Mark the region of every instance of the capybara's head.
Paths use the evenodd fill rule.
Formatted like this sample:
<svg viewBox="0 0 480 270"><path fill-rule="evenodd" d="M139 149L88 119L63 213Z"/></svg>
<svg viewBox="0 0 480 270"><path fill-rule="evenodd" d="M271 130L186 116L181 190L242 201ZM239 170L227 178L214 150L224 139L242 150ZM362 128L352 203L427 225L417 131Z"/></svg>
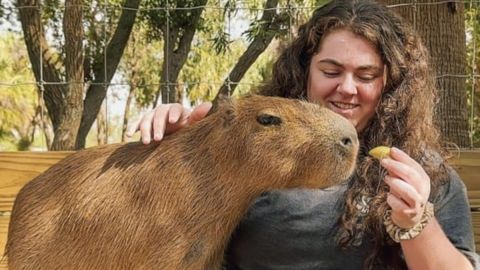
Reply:
<svg viewBox="0 0 480 270"><path fill-rule="evenodd" d="M293 99L252 95L236 100L221 101L216 112L211 115L219 117L222 135L228 137L228 143L224 148L225 153L220 153L226 159L231 159L232 153L227 153L233 151L234 160L230 160L231 170L244 170L246 177L254 175L260 182L272 182L260 180L263 178L277 178L283 187L305 187L316 188L329 186L345 181L352 173L356 164L356 160L359 146L356 130L350 122L341 116L320 105Z"/></svg>

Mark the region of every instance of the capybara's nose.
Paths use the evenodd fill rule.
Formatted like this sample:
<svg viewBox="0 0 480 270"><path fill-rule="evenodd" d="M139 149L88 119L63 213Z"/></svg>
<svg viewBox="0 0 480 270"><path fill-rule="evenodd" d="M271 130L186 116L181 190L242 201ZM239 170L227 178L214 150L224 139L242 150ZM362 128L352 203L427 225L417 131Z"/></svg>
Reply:
<svg viewBox="0 0 480 270"><path fill-rule="evenodd" d="M345 147L351 147L353 143L351 138L349 137L345 137L341 139L341 145L343 145Z"/></svg>
<svg viewBox="0 0 480 270"><path fill-rule="evenodd" d="M355 150L356 147L358 147L358 138L356 134L356 133L354 134L350 134L342 136L339 141L338 144L344 151L350 151Z"/></svg>

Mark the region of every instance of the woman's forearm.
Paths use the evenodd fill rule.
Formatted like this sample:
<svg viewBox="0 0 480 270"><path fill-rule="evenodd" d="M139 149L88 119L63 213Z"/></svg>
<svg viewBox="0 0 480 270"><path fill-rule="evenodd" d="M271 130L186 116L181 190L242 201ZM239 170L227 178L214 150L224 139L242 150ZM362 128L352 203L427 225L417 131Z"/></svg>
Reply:
<svg viewBox="0 0 480 270"><path fill-rule="evenodd" d="M446 236L441 227L435 218L433 218L420 234L416 238L409 240L401 241L401 246L409 269L414 270L427 270L431 269L440 270L444 269L447 270L451 269L464 270L473 270L473 266L469 261L449 240Z"/></svg>

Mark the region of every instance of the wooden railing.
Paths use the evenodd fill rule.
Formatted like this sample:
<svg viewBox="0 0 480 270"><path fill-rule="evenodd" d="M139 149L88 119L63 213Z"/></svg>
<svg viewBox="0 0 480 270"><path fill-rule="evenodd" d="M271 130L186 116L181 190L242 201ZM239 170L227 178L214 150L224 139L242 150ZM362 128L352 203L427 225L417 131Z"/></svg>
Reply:
<svg viewBox="0 0 480 270"><path fill-rule="evenodd" d="M16 195L23 185L72 152L0 152L0 254L3 254L7 233L9 219L14 200ZM480 251L480 149L478 150L460 151L453 161L454 167L460 175L467 187L472 214L475 240L477 251ZM6 269L5 264L0 264L0 269Z"/></svg>

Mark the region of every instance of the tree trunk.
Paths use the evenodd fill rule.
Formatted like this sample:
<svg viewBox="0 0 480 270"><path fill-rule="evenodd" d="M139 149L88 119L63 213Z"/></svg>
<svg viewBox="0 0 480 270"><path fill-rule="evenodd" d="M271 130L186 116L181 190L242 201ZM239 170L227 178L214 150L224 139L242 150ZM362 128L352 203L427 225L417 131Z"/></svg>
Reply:
<svg viewBox="0 0 480 270"><path fill-rule="evenodd" d="M55 135L52 146L52 150L74 150L75 148L77 133L80 123L83 107L84 70L83 65L84 58L83 47L83 15L82 0L71 0L65 2L65 10L63 24L63 28L65 39L65 53L66 51L65 65L67 89L64 96L64 105L61 111L61 120L55 131Z"/></svg>
<svg viewBox="0 0 480 270"><path fill-rule="evenodd" d="M265 50L274 38L274 33L278 32L281 23L276 13L276 7L278 3L278 0L268 0L265 4L265 10L260 20L265 23L262 24L263 27L262 32L266 34L256 36L242 55L219 90L213 102L214 106L216 105L217 101L220 96L228 96L232 95L238 83L243 77L250 67Z"/></svg>
<svg viewBox="0 0 480 270"><path fill-rule="evenodd" d="M41 110L40 121L43 134L44 132L44 137L47 150L50 150L52 146L54 134L53 130L53 126L50 121L50 117L46 117L47 115L47 110L45 109L45 105L43 99L39 101L42 102L40 106L42 111Z"/></svg>
<svg viewBox="0 0 480 270"><path fill-rule="evenodd" d="M133 100L135 95L135 91L136 85L132 83L129 90L129 94L126 101L124 117L123 117L122 136L121 142L126 142L128 138L126 135L126 132L128 127L129 117L132 100Z"/></svg>
<svg viewBox="0 0 480 270"><path fill-rule="evenodd" d="M102 61L96 66L94 71L96 80L88 89L84 102L84 108L80 126L77 137L76 144L76 149L84 148L86 137L100 109L102 103L105 98L108 86L117 68L126 46L135 21L140 0L125 0L124 7L121 14L115 31L106 48L106 54L107 64Z"/></svg>
<svg viewBox="0 0 480 270"><path fill-rule="evenodd" d="M466 54L464 8L463 2L432 1L436 4L424 4L433 2L430 0L417 0L415 5L392 7L399 14L408 20L422 37L427 47L430 51L433 69L437 76L437 86L439 90L440 99L436 112L436 120L441 129L443 139L447 142L452 142L461 147L468 147L470 144L468 132L468 114L467 110L466 81L465 75L466 73ZM404 3L404 1L398 0L384 0L383 2L392 5Z"/></svg>
<svg viewBox="0 0 480 270"><path fill-rule="evenodd" d="M104 145L108 143L107 127L106 120L106 116L105 114L106 108L105 102L102 103L101 108L98 113L96 118L97 128L97 144L100 145Z"/></svg>
<svg viewBox="0 0 480 270"><path fill-rule="evenodd" d="M60 116L63 109L64 101L63 93L67 86L59 84L44 84L45 82L52 83L56 83L60 82L60 71L56 67L57 63L52 56L50 48L46 40L40 14L41 6L39 0L18 0L17 5L19 8L19 16L24 36L25 42L32 68L36 81L40 84L40 88L44 90L43 97L48 110L48 114L52 122L54 131L59 127L61 121Z"/></svg>
<svg viewBox="0 0 480 270"><path fill-rule="evenodd" d="M177 102L176 97L177 97L175 84L176 84L180 71L185 63L190 50L192 41L202 13L207 2L207 0L201 0L197 5L198 8L193 9L190 16L191 20L193 26L182 29L174 24L172 23L164 26L162 31L164 39L164 60L162 66L161 83L154 101L154 106L157 105L160 94L162 98L162 103L172 103Z"/></svg>
<svg viewBox="0 0 480 270"><path fill-rule="evenodd" d="M55 135L51 146L51 150L71 150L75 148L76 135L80 121L79 120L82 110L83 86L83 48L82 44L83 34L83 27L82 22L83 16L81 0L71 0L66 2L63 26L65 38L66 64L66 80L68 84L55 84L61 81L60 70L55 66L61 66L60 60L55 60L52 56L50 48L46 40L41 19L41 3L37 0L18 0L17 4L19 8L19 16L29 57L36 80L43 87L45 103L48 109L48 113L52 121Z"/></svg>

